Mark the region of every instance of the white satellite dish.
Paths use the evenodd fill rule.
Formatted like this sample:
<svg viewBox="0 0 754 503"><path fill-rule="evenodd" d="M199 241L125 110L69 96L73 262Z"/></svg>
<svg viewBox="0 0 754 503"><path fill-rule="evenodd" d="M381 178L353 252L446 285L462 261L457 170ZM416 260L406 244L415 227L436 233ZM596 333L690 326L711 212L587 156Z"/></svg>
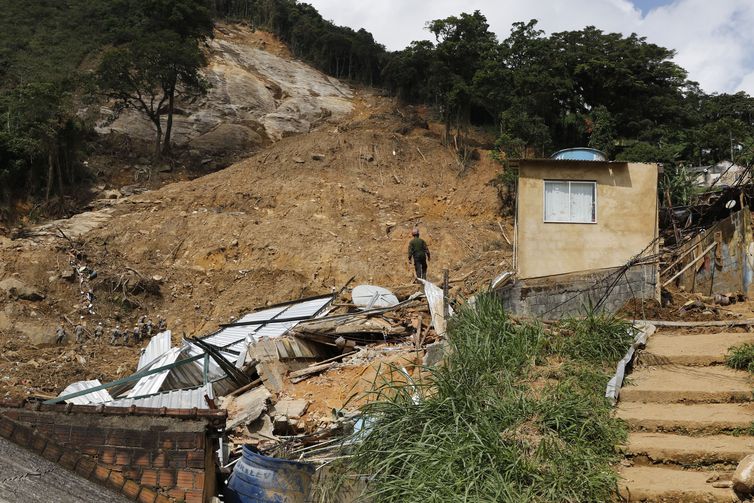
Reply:
<svg viewBox="0 0 754 503"><path fill-rule="evenodd" d="M378 286L370 285L358 285L352 289L352 300L355 305L362 309L390 307L397 305L399 302L397 298L393 293L386 289Z"/></svg>

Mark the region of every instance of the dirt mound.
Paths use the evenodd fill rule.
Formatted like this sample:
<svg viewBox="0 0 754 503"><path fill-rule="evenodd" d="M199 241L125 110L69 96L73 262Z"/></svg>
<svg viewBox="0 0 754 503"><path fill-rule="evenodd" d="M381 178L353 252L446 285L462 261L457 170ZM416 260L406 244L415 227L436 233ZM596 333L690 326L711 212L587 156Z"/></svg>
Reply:
<svg viewBox="0 0 754 503"><path fill-rule="evenodd" d="M175 336L204 334L253 307L338 289L353 275L356 281L412 291L413 270L407 262L406 249L412 226L418 225L432 252L428 278L438 283L447 267L456 294L469 294L506 268L512 250L501 233L497 191L491 183L499 169L486 153L464 169L451 151L411 111L399 110L393 101L362 92L354 97L354 113L344 122L294 137L287 137L246 160L214 174L119 200L99 222L72 237L78 261L97 273L90 283L95 299L93 316L84 312L80 284L71 280L69 243L48 226L42 234L0 243L0 280L14 275L46 296L42 302L0 300L5 322L0 327L0 341L16 350L13 362L0 361L0 372L10 376L5 390L15 395L41 389L50 392L65 384L36 376L45 372L16 363L37 358L36 341L21 330L21 323L33 322L38 329L48 326L50 337L62 316L91 328L100 320L110 329L116 322L130 328L141 314L164 315ZM118 374L109 362L136 360L137 349L111 348L100 342L84 366L70 372L80 378L96 376L111 378ZM50 348L41 353L44 363L66 349ZM502 221L507 237L512 236L510 225Z"/></svg>

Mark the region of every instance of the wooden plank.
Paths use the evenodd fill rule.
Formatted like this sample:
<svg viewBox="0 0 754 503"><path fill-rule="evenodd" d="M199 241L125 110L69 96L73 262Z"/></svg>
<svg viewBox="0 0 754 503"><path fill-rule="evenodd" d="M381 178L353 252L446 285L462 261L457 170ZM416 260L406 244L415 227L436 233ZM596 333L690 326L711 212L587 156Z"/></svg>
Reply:
<svg viewBox="0 0 754 503"><path fill-rule="evenodd" d="M712 249L717 246L717 243L712 243L708 248L704 250L700 256L694 259L671 278L662 284L663 288L669 284L704 257Z"/></svg>
<svg viewBox="0 0 754 503"><path fill-rule="evenodd" d="M754 325L754 319L747 319L745 320L713 321L714 320L706 321L695 321L691 322L675 321L653 320L636 320L639 321L645 321L659 327L719 327L742 326L750 326Z"/></svg>

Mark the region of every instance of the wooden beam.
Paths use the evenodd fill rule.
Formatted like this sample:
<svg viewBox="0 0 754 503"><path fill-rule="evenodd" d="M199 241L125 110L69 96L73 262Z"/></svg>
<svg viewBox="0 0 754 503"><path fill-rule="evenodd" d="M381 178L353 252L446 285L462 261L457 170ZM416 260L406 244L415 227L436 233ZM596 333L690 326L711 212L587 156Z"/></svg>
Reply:
<svg viewBox="0 0 754 503"><path fill-rule="evenodd" d="M669 284L704 257L710 250L717 246L717 243L713 243L706 249L696 258L694 259L671 278L662 284L663 288Z"/></svg>

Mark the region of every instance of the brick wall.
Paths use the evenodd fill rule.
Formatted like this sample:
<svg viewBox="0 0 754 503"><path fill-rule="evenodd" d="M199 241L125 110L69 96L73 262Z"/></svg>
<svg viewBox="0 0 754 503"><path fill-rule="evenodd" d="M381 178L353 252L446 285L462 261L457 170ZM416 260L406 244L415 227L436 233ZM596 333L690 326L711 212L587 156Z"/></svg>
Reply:
<svg viewBox="0 0 754 503"><path fill-rule="evenodd" d="M21 446L35 451L84 477L104 483L134 500L152 503L156 501L184 501L188 503L202 503L216 492L214 454L216 447L216 432L225 426L225 411L204 411L173 409L148 409L93 406L26 404L20 407L0 407L0 434Z"/></svg>
<svg viewBox="0 0 754 503"><path fill-rule="evenodd" d="M643 299L656 299L656 265L639 265L628 270L615 282L619 274L618 268L533 279L517 280L513 285L509 285L497 291L502 298L506 308L511 314L548 319L557 319L572 315L583 315L586 307L595 305L607 292L607 297L602 306L605 311L612 313L618 311L628 301L634 298Z"/></svg>

